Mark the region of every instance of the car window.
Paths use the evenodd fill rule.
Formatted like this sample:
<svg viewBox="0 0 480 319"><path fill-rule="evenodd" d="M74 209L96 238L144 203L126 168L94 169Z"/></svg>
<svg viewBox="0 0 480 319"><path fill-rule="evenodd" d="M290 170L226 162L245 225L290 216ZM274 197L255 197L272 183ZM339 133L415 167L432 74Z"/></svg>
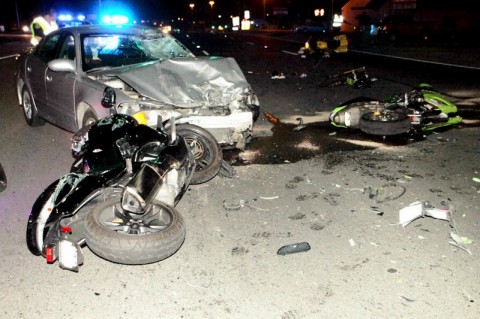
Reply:
<svg viewBox="0 0 480 319"><path fill-rule="evenodd" d="M56 34L46 38L40 43L35 52L36 57L37 56L43 61L47 63L52 60L56 57L55 55L58 43L60 36L60 34Z"/></svg>
<svg viewBox="0 0 480 319"><path fill-rule="evenodd" d="M96 68L103 67L116 67L158 60L165 60L171 58L193 57L194 55L185 47L173 37L158 33L153 35L143 36L124 34L100 34L86 35L82 37L83 70L86 71Z"/></svg>
<svg viewBox="0 0 480 319"><path fill-rule="evenodd" d="M74 61L76 53L75 52L75 44L73 35L69 34L63 39L58 56L58 58L67 59Z"/></svg>

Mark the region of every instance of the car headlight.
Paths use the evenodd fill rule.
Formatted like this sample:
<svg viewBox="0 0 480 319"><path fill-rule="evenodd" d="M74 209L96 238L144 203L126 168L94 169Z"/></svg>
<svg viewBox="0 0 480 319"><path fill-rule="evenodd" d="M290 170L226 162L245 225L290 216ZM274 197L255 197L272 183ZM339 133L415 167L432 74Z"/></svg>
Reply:
<svg viewBox="0 0 480 319"><path fill-rule="evenodd" d="M173 110L158 109L160 110L145 110L134 113L132 115L137 121L139 124L143 124L152 127L156 127L160 122L164 122L172 118L177 119L181 117L182 115L180 112Z"/></svg>

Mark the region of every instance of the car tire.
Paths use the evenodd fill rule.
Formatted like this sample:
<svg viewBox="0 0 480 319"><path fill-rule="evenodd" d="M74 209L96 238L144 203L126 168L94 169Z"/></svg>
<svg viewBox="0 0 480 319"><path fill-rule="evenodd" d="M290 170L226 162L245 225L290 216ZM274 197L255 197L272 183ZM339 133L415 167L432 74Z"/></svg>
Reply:
<svg viewBox="0 0 480 319"><path fill-rule="evenodd" d="M253 105L248 105L249 110L252 112L252 116L253 122L256 122L260 114L260 106L251 104Z"/></svg>
<svg viewBox="0 0 480 319"><path fill-rule="evenodd" d="M186 236L186 226L182 217L175 208L160 201L152 202L152 209L155 208L156 214L145 220L130 220L119 218L115 215L116 207L119 202L119 198L113 198L96 206L86 217L84 233L86 242L89 249L102 258L116 263L134 265L140 265L152 263L168 258L181 248Z"/></svg>
<svg viewBox="0 0 480 319"><path fill-rule="evenodd" d="M223 153L214 136L206 130L198 126L189 124L176 125L176 131L178 135L184 138L187 144L193 147L194 153L194 158L196 165L195 171L191 180L190 184L200 184L206 182L216 176L221 168L223 157Z"/></svg>
<svg viewBox="0 0 480 319"><path fill-rule="evenodd" d="M34 103L33 98L30 92L27 88L24 88L22 92L22 107L25 119L28 125L33 127L38 126L44 125L45 121L40 117L39 118L38 112Z"/></svg>
<svg viewBox="0 0 480 319"><path fill-rule="evenodd" d="M84 114L82 120L82 124L81 128L85 127L86 126L96 122L98 120L95 114L92 110L87 110Z"/></svg>

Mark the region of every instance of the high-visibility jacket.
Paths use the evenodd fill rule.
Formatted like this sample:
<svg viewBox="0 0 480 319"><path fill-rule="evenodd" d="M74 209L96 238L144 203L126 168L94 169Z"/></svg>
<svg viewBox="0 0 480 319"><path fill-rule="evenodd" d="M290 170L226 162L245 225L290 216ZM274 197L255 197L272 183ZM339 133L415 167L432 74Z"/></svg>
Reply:
<svg viewBox="0 0 480 319"><path fill-rule="evenodd" d="M44 18L40 16L35 18L30 25L30 28L32 35L31 43L36 46L41 38L53 31L58 29L58 25L54 20L50 23Z"/></svg>

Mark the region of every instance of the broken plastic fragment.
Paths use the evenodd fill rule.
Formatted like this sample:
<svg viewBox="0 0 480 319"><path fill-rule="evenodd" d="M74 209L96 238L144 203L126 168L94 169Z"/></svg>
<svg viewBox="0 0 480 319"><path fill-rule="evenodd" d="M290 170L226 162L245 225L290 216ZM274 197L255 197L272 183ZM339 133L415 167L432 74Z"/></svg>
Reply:
<svg viewBox="0 0 480 319"><path fill-rule="evenodd" d="M453 205L449 205L449 209L439 209L435 208L428 202L415 202L406 207L400 210L400 224L404 227L414 220L420 217L429 216L434 218L448 221L453 231L450 232L450 236L454 240L449 243L463 250L472 255L471 251L466 247L466 244L472 242L466 237L462 237L460 236L453 217L454 213L454 209Z"/></svg>
<svg viewBox="0 0 480 319"><path fill-rule="evenodd" d="M307 126L303 124L303 120L302 118L298 118L296 119L300 122L299 123L295 128L294 126L293 131L297 131L301 130Z"/></svg>
<svg viewBox="0 0 480 319"><path fill-rule="evenodd" d="M272 123L272 124L276 124L280 122L280 120L276 117L274 116L270 113L266 111L264 111L264 114L268 121Z"/></svg>
<svg viewBox="0 0 480 319"><path fill-rule="evenodd" d="M465 244L467 244L463 241L463 237L462 237L457 234L453 232L450 232L450 235L453 240L453 242L449 242L450 244L459 248L465 251L471 255L472 255L471 251L467 248Z"/></svg>
<svg viewBox="0 0 480 319"><path fill-rule="evenodd" d="M399 215L399 223L403 226L401 227L406 227L409 223L418 218L421 217L427 216L448 221L450 221L449 216L449 209L438 209L433 207L430 203L426 202L415 202L400 210Z"/></svg>
<svg viewBox="0 0 480 319"><path fill-rule="evenodd" d="M285 255L294 253L303 252L310 250L311 248L308 242L302 242L300 243L292 244L283 246L277 251L277 255Z"/></svg>
<svg viewBox="0 0 480 319"><path fill-rule="evenodd" d="M268 197L261 196L259 197L260 199L269 200L278 199L279 197L280 196L276 196Z"/></svg>

